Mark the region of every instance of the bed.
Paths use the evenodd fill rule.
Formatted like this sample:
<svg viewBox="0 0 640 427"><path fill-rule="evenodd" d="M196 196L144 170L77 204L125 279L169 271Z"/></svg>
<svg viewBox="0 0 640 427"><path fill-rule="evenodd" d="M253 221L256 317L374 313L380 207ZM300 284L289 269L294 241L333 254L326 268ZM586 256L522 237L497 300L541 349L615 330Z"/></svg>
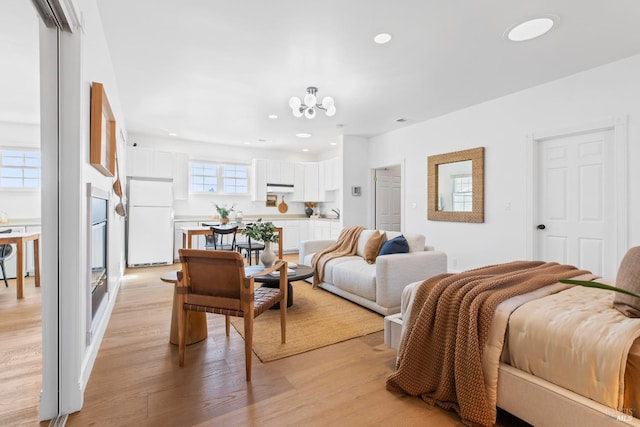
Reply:
<svg viewBox="0 0 640 427"><path fill-rule="evenodd" d="M551 263L519 262L487 267L465 273L474 284L491 276L491 269L516 266L533 270L510 272L499 283L514 282L519 291L503 292L503 298L489 296L478 304L468 296L459 296L448 312L442 297L419 290L422 283L408 285L403 294L401 314L384 325L401 325L402 329L396 371L386 380L388 389L421 396L424 400L447 409L455 409L467 425L493 425L497 406L536 426L579 426L640 425L637 415L640 405L640 320L626 317L613 307L614 292L571 286L557 281L564 278L605 281L587 272ZM432 292L456 294L457 290L451 284L461 281L456 274L430 279ZM480 321L470 324L466 315L461 315L454 327L451 319L470 307L479 320L485 307L492 313L485 328ZM445 329L451 329L456 338L439 338ZM453 379L443 378L442 372L452 371ZM451 391L452 387L466 388L472 392ZM422 320L424 310L431 313L426 321ZM478 353L478 364L473 358L474 351ZM385 329L385 342L391 339ZM486 295L500 292L493 290Z"/></svg>

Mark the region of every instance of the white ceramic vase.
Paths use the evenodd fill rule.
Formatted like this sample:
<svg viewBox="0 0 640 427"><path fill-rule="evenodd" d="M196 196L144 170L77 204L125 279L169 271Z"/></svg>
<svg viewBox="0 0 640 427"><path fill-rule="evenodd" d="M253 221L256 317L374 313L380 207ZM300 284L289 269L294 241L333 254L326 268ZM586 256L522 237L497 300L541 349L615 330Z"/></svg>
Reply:
<svg viewBox="0 0 640 427"><path fill-rule="evenodd" d="M274 262L276 257L274 253L271 248L271 242L264 242L265 247L260 256L260 260L265 267L269 267L273 265Z"/></svg>

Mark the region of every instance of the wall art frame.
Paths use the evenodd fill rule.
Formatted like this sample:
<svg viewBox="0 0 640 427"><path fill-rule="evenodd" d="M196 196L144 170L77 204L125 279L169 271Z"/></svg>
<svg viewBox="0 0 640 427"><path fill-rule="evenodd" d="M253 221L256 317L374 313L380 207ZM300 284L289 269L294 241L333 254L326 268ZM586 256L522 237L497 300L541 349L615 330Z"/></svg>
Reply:
<svg viewBox="0 0 640 427"><path fill-rule="evenodd" d="M90 163L104 175L110 177L115 176L116 134L116 122L104 88L103 84L96 82L92 82L91 89L90 136Z"/></svg>

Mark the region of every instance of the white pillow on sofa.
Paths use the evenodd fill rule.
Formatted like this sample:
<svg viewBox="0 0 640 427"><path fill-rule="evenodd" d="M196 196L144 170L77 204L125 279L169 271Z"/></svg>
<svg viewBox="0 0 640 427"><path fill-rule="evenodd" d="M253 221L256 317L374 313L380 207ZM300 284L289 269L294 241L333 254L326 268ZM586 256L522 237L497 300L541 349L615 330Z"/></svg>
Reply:
<svg viewBox="0 0 640 427"><path fill-rule="evenodd" d="M424 251L425 239L425 235L411 233L405 234L400 232L394 231L386 231L387 240L390 240L398 236L403 235L407 241L409 246L409 252L420 252Z"/></svg>

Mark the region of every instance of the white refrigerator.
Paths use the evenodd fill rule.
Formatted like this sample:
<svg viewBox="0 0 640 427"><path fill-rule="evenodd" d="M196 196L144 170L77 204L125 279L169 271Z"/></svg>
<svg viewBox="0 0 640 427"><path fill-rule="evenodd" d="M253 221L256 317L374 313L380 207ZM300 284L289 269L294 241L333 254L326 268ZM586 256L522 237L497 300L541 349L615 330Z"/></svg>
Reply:
<svg viewBox="0 0 640 427"><path fill-rule="evenodd" d="M128 196L127 251L127 266L133 267L168 264L173 263L173 241L174 237L173 224L173 180L169 179L139 178L130 177L128 183Z"/></svg>

